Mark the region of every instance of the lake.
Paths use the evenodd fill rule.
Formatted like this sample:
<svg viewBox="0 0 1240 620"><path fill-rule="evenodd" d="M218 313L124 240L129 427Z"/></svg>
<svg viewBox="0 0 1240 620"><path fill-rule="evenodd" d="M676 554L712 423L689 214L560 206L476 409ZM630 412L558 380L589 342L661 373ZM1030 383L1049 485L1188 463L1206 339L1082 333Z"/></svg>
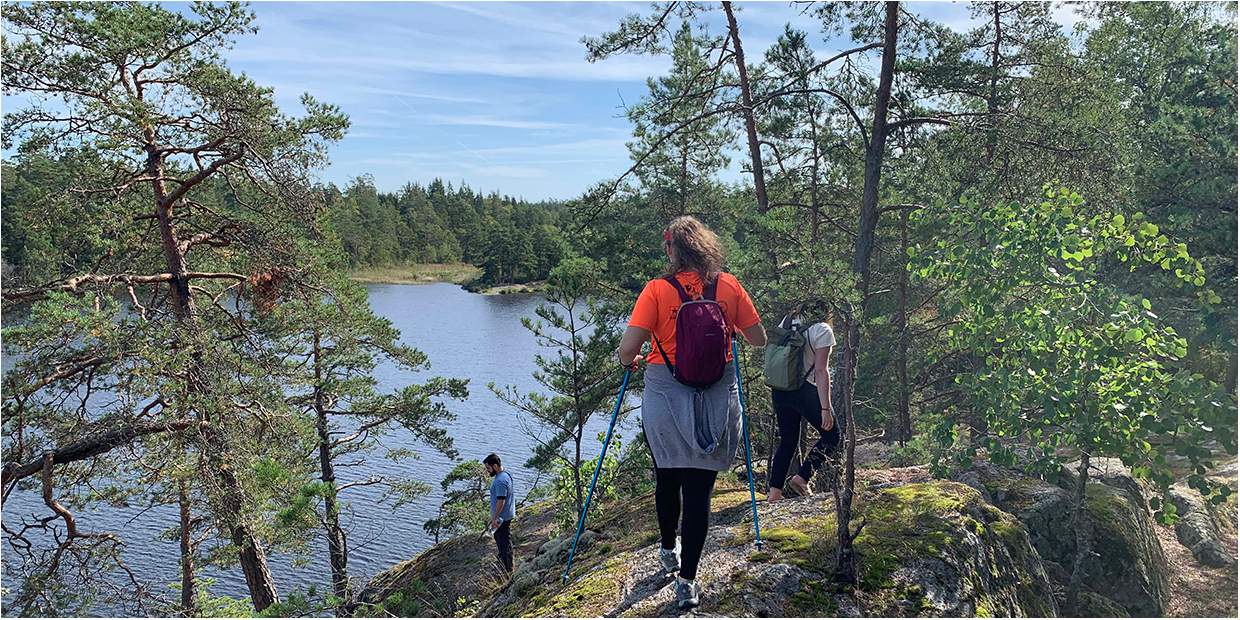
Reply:
<svg viewBox="0 0 1240 620"><path fill-rule="evenodd" d="M384 392L436 375L469 379L470 398L447 403L458 418L448 427L461 459L479 460L491 451L499 452L514 479L519 502L537 477L521 465L532 452L533 440L521 433L516 411L499 400L486 387L490 381L500 386L515 385L522 393L540 389L530 374L535 371L534 356L541 350L532 334L521 325L521 317L532 317L541 298L531 295L477 295L450 284L405 285L367 284L370 306L402 331L402 341L428 354L432 366L428 372L410 373L388 365L377 368L375 376ZM431 485L433 492L397 509L382 503L383 488L376 486L350 488L341 497L354 509L344 513L350 548L349 569L354 579L366 579L396 563L411 558L434 543L421 525L436 515L442 496L438 483L456 463L441 454L423 448L401 429L384 438L386 448L409 447L418 450L419 459L392 463L376 453L356 467L338 467L337 474L340 485L380 474L418 479ZM179 547L176 541L156 540L162 531L177 525L176 506L163 506L155 508L103 506L74 512L81 530L117 532L126 542L125 560L138 576L158 590L179 581ZM281 594L315 585L324 593L331 591L325 538L319 537L306 555L278 555L269 559ZM239 569L201 568L199 575L217 579L211 593L240 597L249 596ZM48 512L38 494L16 491L3 506L4 520ZM588 425L588 438L606 429L607 414L600 414ZM618 431L628 444L636 424L631 421ZM587 442L588 454L596 456L600 443L592 439ZM103 615L117 611L101 606L93 612ZM175 591L166 590L166 598L176 598ZM18 584L4 583L6 590Z"/></svg>

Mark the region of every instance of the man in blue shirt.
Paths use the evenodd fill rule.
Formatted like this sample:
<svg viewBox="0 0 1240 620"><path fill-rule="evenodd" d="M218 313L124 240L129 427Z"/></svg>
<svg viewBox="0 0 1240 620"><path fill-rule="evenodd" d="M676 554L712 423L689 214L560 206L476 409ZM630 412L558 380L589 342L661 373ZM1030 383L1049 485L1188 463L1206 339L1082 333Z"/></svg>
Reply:
<svg viewBox="0 0 1240 620"><path fill-rule="evenodd" d="M510 573L513 569L513 552L511 540L510 525L515 516L515 499L512 476L503 470L500 457L493 452L482 461L488 474L494 478L490 490L491 519L490 523L497 546L497 554L501 565L505 571Z"/></svg>

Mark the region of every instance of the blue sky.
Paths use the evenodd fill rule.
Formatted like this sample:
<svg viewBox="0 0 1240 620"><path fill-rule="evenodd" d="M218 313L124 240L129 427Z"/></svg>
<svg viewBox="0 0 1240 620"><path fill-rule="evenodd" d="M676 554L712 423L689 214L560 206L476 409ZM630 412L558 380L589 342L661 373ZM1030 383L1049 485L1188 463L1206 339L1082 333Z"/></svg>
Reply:
<svg viewBox="0 0 1240 620"><path fill-rule="evenodd" d="M323 179L343 185L360 174L371 174L380 189L391 191L410 181L425 183L434 177L530 199L571 198L596 182L622 173L630 164L625 142L631 131L621 106L637 101L646 91L645 78L665 72L670 64L665 57L623 56L588 64L580 37L612 30L626 13L651 11L647 2L254 2L259 33L242 38L224 55L230 66L275 89L277 101L287 112L297 113L302 92L340 106L353 122L348 136L330 150L332 163L322 174ZM775 40L787 21L809 33L819 55L832 54L848 41L824 41L817 22L787 2L739 2L738 21L748 57L758 58ZM968 7L963 3L911 3L915 11L962 29L969 24ZM723 13L715 10L709 19L712 32L723 31ZM723 176L736 178L737 163Z"/></svg>

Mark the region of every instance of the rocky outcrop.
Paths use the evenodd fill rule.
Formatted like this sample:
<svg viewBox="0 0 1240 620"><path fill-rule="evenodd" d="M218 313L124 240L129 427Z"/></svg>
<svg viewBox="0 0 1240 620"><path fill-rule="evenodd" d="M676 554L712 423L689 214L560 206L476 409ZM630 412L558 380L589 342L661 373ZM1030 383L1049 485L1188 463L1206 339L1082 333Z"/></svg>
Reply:
<svg viewBox="0 0 1240 620"><path fill-rule="evenodd" d="M939 481L894 485L899 480L926 477L923 470L890 476L890 471L870 473L870 491L859 498L858 515L868 523L856 542L861 582L858 591L843 590L832 582L835 522L829 493L759 506L765 547L754 547L746 489L722 489L714 499L715 513L698 579L703 588L702 607L695 614L759 617L898 616L1051 616L1057 613L1051 584L1023 527L1015 518L987 503L976 491L958 483ZM510 585L479 611L482 616L674 616L672 578L657 569L658 536L650 497L612 509L591 528L598 534L580 547L568 583L560 583L561 550L570 538L550 539L538 554L519 565Z"/></svg>
<svg viewBox="0 0 1240 620"><path fill-rule="evenodd" d="M881 615L980 616L1055 616L1057 611L1052 586L1024 526L1011 515L986 502L978 491L962 484L940 481L889 488L864 504L861 514L868 525L856 542L858 554L864 558L860 583L864 592L894 592L902 597L881 609L870 609Z"/></svg>
<svg viewBox="0 0 1240 620"><path fill-rule="evenodd" d="M587 526L567 581L560 580L572 535L555 529L549 504L525 509L513 528L518 566L511 579L496 578L492 540L475 535L444 543L381 575L365 589L359 613L410 615L540 616L544 617L718 615L756 617L958 616L1053 616L1062 612L1063 597L1074 555L1071 480L1062 481L1063 487L1004 468L980 462L951 481L932 480L926 467L859 469L854 523L867 523L856 542L859 584L845 588L833 582L836 524L830 492L770 504L758 502L765 547L754 548L748 489L731 478L720 480L713 502L712 524L699 574L703 605L684 615L673 607L672 578L657 568L658 536L653 497L648 494L609 503ZM1164 615L1169 609L1168 569L1161 545L1174 543L1170 528L1155 529L1142 488L1117 463L1105 463L1087 487L1086 506L1093 553L1075 614L1108 617ZM1175 557L1194 562L1177 544ZM1219 532L1217 511L1205 509ZM1182 516L1202 511L1185 504Z"/></svg>
<svg viewBox="0 0 1240 620"><path fill-rule="evenodd" d="M1089 606L1099 613L1107 609L1122 609L1131 616L1158 616L1163 614L1169 598L1167 566L1144 495L1137 482L1117 471L1108 471L1096 482L1087 485L1085 506L1091 534L1091 545L1094 555L1086 564L1086 588L1109 603L1088 596ZM980 482L996 506L1012 514L1025 525L1050 577L1061 594L1067 583L1075 554L1075 535L1071 523L1074 503L1072 493L1058 486L989 463L979 463L963 477Z"/></svg>
<svg viewBox="0 0 1240 620"><path fill-rule="evenodd" d="M1170 492L1179 518L1175 525L1175 533L1180 543L1190 550L1195 558L1204 565L1214 567L1222 567L1232 565L1235 561L1221 540L1219 525L1207 504L1198 492L1183 485L1174 485Z"/></svg>
<svg viewBox="0 0 1240 620"><path fill-rule="evenodd" d="M499 571L494 538L478 533L458 537L433 546L412 559L398 564L378 574L358 593L353 611L354 615L412 617L471 615L498 590L504 588L506 580ZM523 508L519 519L513 525L514 556L518 558L531 557L550 537L554 527L554 513L548 502Z"/></svg>

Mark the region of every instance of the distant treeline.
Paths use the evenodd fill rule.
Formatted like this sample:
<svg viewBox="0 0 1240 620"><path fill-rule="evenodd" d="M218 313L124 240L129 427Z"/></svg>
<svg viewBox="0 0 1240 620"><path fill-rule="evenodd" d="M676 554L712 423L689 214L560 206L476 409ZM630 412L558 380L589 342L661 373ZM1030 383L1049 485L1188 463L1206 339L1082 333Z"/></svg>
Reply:
<svg viewBox="0 0 1240 620"><path fill-rule="evenodd" d="M369 176L361 176L343 189L331 184L321 187L330 224L352 268L417 263L471 263L484 271L474 285L485 286L542 280L570 252L561 228L569 213L561 202L529 202L495 192L485 195L463 184L457 188L436 178L425 186L411 182L395 193L379 192ZM56 247L84 261L91 262L106 254L109 244L98 235L78 235L72 222L82 210L100 209L93 197L63 190L84 172L102 167L93 151L69 151L56 156L32 152L3 166L4 239L3 258L6 273L25 283L41 283L67 276L57 258ZM208 194L200 201L223 206L227 187L208 183ZM64 206L51 211L61 215L48 220L45 206L49 200Z"/></svg>
<svg viewBox="0 0 1240 620"><path fill-rule="evenodd" d="M396 193L379 192L368 177L360 177L342 191L333 185L325 189L332 223L353 267L416 263L467 262L482 268L481 284L517 283L543 279L567 252L567 244L560 229L566 210L561 202L533 203L497 193L485 195L465 185L455 187L437 178L425 186L409 183Z"/></svg>

